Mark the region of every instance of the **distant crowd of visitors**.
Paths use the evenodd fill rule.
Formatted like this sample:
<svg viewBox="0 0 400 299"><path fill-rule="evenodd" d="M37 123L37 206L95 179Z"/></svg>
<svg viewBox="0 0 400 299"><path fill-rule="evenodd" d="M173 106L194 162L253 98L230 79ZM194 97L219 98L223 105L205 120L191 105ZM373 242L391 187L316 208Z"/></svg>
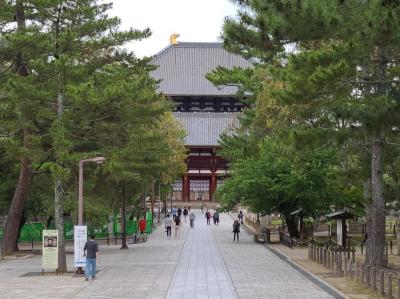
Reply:
<svg viewBox="0 0 400 299"><path fill-rule="evenodd" d="M185 205L183 210L180 208L177 209L176 207L171 208L171 212L167 214L164 222L165 226L165 232L167 233L167 237L171 237L171 234L173 227L175 231L175 237L179 237L180 233L180 229L183 224L182 220L182 214L183 216L185 224L189 215L190 226L193 230L194 226L194 222L196 218L195 212L191 211L190 205L187 209ZM218 226L220 221L220 213L218 209L214 209L213 214L207 209L205 213L206 224L209 226L211 223L211 218L215 226ZM238 219L234 220L233 226L233 230L234 236L233 241L239 241L240 225L243 224L243 214L241 210L237 217ZM204 207L205 206L201 205L202 214L204 214Z"/></svg>

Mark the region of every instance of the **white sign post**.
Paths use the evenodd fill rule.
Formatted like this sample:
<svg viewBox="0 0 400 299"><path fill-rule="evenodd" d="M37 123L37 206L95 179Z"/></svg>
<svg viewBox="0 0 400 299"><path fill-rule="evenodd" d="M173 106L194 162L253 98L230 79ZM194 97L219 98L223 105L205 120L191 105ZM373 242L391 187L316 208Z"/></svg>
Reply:
<svg viewBox="0 0 400 299"><path fill-rule="evenodd" d="M337 219L337 244L340 246L342 246L342 236L343 238L342 229L342 219Z"/></svg>
<svg viewBox="0 0 400 299"><path fill-rule="evenodd" d="M58 230L43 230L42 245L42 272L44 272L44 270L58 270Z"/></svg>
<svg viewBox="0 0 400 299"><path fill-rule="evenodd" d="M76 268L81 267L85 267L86 265L86 258L84 255L84 247L87 240L87 226L74 226L74 265Z"/></svg>

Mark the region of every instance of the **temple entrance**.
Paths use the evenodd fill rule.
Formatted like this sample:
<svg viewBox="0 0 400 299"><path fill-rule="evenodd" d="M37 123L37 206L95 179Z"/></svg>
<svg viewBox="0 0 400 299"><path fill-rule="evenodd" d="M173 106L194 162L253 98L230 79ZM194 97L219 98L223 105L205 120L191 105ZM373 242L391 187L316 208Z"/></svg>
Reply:
<svg viewBox="0 0 400 299"><path fill-rule="evenodd" d="M208 179L192 179L190 182L190 201L207 201L210 199L209 196L209 190L210 180Z"/></svg>

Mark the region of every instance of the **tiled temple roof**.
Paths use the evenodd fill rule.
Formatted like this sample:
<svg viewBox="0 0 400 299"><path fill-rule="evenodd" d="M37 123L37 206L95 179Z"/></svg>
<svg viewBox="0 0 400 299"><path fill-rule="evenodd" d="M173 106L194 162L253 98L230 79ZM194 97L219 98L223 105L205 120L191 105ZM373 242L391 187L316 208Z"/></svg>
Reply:
<svg viewBox="0 0 400 299"><path fill-rule="evenodd" d="M237 91L236 86L228 86L216 87L204 77L213 70L220 66L228 68L237 67L249 68L252 64L240 56L230 53L223 49L221 43L197 43L179 42L178 44L170 45L153 57L152 64L159 67L151 73L152 77L161 81L159 87L159 91L166 95L171 96L233 96Z"/></svg>
<svg viewBox="0 0 400 299"><path fill-rule="evenodd" d="M180 122L187 133L185 144L193 146L214 146L219 145L220 135L225 132L229 132L229 129L237 123L237 113L223 113L201 112L173 112L176 119Z"/></svg>

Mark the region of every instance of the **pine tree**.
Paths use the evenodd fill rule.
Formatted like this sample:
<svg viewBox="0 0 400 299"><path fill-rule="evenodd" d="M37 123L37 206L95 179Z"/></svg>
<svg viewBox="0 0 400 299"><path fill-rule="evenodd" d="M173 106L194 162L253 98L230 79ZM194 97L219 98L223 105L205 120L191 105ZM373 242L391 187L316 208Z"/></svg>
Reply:
<svg viewBox="0 0 400 299"><path fill-rule="evenodd" d="M294 123L300 126L323 129L337 126L351 138L357 139L364 134L369 146L369 175L365 175L367 214L368 249L366 261L370 265L380 267L386 265L383 257L385 230L385 220L383 191L384 153L385 143L398 123L398 67L400 6L396 1L330 1L326 0L312 1L270 1L248 0L250 1L237 1L241 6L240 19L227 19L224 29L224 43L228 49L254 59L267 68L275 82L282 85L272 93L278 104L287 107L292 113Z"/></svg>

